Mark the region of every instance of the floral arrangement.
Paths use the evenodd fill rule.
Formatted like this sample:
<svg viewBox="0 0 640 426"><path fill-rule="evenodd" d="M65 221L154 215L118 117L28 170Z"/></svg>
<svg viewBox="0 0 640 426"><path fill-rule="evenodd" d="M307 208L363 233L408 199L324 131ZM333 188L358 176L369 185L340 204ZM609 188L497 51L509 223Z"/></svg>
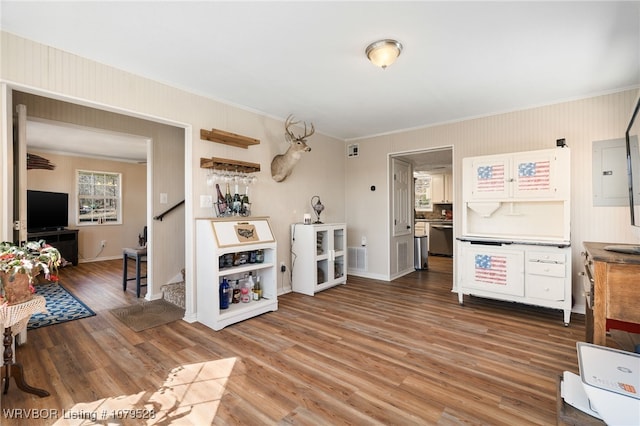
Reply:
<svg viewBox="0 0 640 426"><path fill-rule="evenodd" d="M61 256L58 250L50 245L46 244L44 240L38 241L30 241L19 246L9 242L0 242L0 274L2 276L2 292L0 297L5 296L5 280L12 282L15 278L16 274L25 274L28 278L30 289L33 294L35 290L32 286L36 277L42 273L46 279L54 282L58 281L57 269L61 262Z"/></svg>

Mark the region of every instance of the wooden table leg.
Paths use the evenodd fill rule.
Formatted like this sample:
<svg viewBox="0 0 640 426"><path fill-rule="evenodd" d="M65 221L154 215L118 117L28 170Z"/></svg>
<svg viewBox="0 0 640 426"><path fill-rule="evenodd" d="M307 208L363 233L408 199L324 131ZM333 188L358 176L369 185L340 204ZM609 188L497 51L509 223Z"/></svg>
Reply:
<svg viewBox="0 0 640 426"><path fill-rule="evenodd" d="M593 322L593 343L602 346L606 346L606 326L607 294L606 290L608 286L607 279L607 264L603 262L594 262L594 277L596 285L594 287L594 302L592 314Z"/></svg>
<svg viewBox="0 0 640 426"><path fill-rule="evenodd" d="M4 331L3 340L4 351L3 352L3 360L4 372L3 376L4 386L3 393L6 394L8 390L9 385L10 373L10 365L13 361L12 341L12 337L11 327L6 327Z"/></svg>
<svg viewBox="0 0 640 426"><path fill-rule="evenodd" d="M10 377L13 377L19 389L25 392L34 394L40 397L45 397L51 395L46 390L35 388L27 384L24 378L24 371L22 365L13 362L12 335L11 327L6 327L4 333L3 340L4 350L3 354L4 364L4 373L3 377L4 383L4 388L3 393L7 395Z"/></svg>
<svg viewBox="0 0 640 426"><path fill-rule="evenodd" d="M18 388L23 391L29 393L34 394L40 397L45 397L51 395L48 391L30 386L25 382L23 369L22 365L18 363L14 363L13 365L9 366L10 370L10 374L14 379Z"/></svg>

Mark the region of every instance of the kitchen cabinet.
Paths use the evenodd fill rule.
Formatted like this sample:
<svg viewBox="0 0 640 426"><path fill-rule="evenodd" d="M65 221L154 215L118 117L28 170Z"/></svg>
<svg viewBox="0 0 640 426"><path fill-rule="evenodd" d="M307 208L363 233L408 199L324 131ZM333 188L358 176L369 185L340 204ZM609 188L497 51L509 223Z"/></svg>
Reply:
<svg viewBox="0 0 640 426"><path fill-rule="evenodd" d="M449 204L453 203L453 184L452 186L453 177L451 173L442 173L440 174L431 174L432 182L431 181L432 189L432 203L437 204Z"/></svg>
<svg viewBox="0 0 640 426"><path fill-rule="evenodd" d="M277 243L271 230L268 217L257 217L240 220L236 218L196 219L196 314L197 321L217 331L225 327L270 311L276 311L278 306L277 297ZM248 273L261 278L262 298L245 303L231 303L227 309L220 309L220 298L219 289L222 279L226 278L230 281L243 278ZM225 261L231 259L244 259L232 263ZM254 255L260 252L260 256ZM252 258L255 262L251 263Z"/></svg>
<svg viewBox="0 0 640 426"><path fill-rule="evenodd" d="M464 191L464 199L470 201L486 201L491 200L500 201L524 199L562 199L567 198L570 190L569 180L564 178L567 172L566 166L570 160L570 150L565 148L531 151L507 154L472 157L463 159Z"/></svg>
<svg viewBox="0 0 640 426"><path fill-rule="evenodd" d="M462 235L486 238L553 242L557 241L564 242L570 241L570 148L549 149L508 154L463 158L463 201L460 210L462 217Z"/></svg>
<svg viewBox="0 0 640 426"><path fill-rule="evenodd" d="M298 223L291 225L292 281L293 291L312 296L316 293L339 284L345 284L347 278L346 269L347 261L346 238L346 224L341 223L335 224L313 224L309 225Z"/></svg>
<svg viewBox="0 0 640 426"><path fill-rule="evenodd" d="M488 242L484 243L474 240L469 242L462 239L458 245L458 257L461 266L459 270L458 292L459 304L464 304L464 295L472 295L563 310L564 325L569 325L572 303L571 264L571 252L570 247Z"/></svg>

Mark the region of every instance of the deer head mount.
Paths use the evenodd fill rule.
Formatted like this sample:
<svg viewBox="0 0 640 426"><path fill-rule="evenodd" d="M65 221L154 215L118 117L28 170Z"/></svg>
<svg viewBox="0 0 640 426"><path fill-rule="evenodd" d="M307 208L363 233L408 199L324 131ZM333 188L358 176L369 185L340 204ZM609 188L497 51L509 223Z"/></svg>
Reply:
<svg viewBox="0 0 640 426"><path fill-rule="evenodd" d="M271 170L272 178L277 182L284 181L291 173L294 167L300 158L302 152L308 152L312 149L306 144L306 139L312 135L315 131L313 123L309 124L311 129L307 130L307 124L304 123L304 135L295 135L289 128L301 122L297 121L293 121L293 115L289 115L286 120L285 124L286 138L290 145L286 152L275 156L272 161L271 166Z"/></svg>

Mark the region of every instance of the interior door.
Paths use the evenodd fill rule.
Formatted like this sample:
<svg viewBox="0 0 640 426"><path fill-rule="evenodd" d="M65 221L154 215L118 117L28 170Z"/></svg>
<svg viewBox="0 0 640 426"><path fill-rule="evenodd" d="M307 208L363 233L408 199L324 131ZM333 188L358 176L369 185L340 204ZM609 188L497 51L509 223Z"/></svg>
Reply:
<svg viewBox="0 0 640 426"><path fill-rule="evenodd" d="M392 200L391 213L392 217L391 230L391 237L390 278L394 278L413 271L413 259L414 255L413 244L413 195L412 167L409 163L393 158L391 164L391 196Z"/></svg>
<svg viewBox="0 0 640 426"><path fill-rule="evenodd" d="M14 242L23 242L27 240L27 226L26 221L27 203L26 199L27 183L27 137L26 132L27 110L26 105L17 105L14 116L13 149L14 178L13 188Z"/></svg>
<svg viewBox="0 0 640 426"><path fill-rule="evenodd" d="M411 234L412 230L413 215L412 212L413 203L410 197L412 188L411 173L411 164L397 159L393 159L393 226L393 235L395 236Z"/></svg>

